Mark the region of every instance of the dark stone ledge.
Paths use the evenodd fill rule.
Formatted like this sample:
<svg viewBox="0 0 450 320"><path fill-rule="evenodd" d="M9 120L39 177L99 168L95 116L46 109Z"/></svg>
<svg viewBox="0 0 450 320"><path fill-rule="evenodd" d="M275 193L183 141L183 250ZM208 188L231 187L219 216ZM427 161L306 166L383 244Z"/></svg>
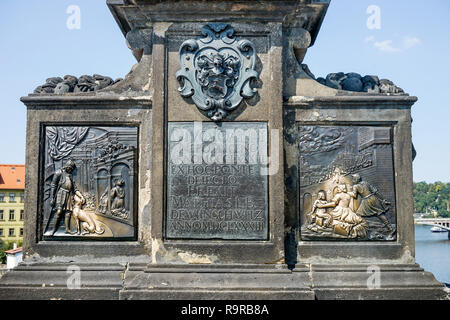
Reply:
<svg viewBox="0 0 450 320"><path fill-rule="evenodd" d="M393 96L385 95L347 95L345 96L328 96L320 97L298 96L292 96L285 99L284 106L287 107L306 107L329 106L354 106L358 107L363 106L397 106L410 107L419 99L415 96L397 95Z"/></svg>
<svg viewBox="0 0 450 320"><path fill-rule="evenodd" d="M58 256L65 257L85 256L90 255L97 257L131 256L137 256L146 255L146 251L141 243L137 242L113 241L111 242L89 242L73 241L69 242L65 241L40 241L32 247L32 253L37 253L43 257L51 257L55 255L54 253L58 251Z"/></svg>
<svg viewBox="0 0 450 320"><path fill-rule="evenodd" d="M27 107L40 106L59 106L64 107L68 106L75 107L79 106L80 108L91 105L100 106L122 105L131 106L129 105L151 107L152 103L152 97L143 91L142 95L135 95L131 96L117 95L81 94L53 95L31 95L23 97L20 99Z"/></svg>

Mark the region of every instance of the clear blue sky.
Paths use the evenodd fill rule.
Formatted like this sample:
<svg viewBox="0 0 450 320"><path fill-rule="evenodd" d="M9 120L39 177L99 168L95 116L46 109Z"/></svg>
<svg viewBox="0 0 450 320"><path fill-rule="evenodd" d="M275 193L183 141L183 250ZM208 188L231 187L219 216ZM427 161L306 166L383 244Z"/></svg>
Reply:
<svg viewBox="0 0 450 320"><path fill-rule="evenodd" d="M431 182L438 181L450 182L450 125L450 101L447 95L450 91L450 60L448 56L450 49L450 0L413 1L409 0L332 0L315 45L308 52L305 61L316 76L324 76L331 72L357 72L363 74L375 74L392 80L407 92L420 98L413 108L413 139L418 155L414 163L414 180ZM0 26L2 42L0 53L0 106L2 122L0 128L0 163L25 163L25 142L26 110L19 98L33 91L36 86L43 84L48 77L70 74L77 76L97 73L115 78L124 76L136 61L125 44L124 38L103 0L0 0ZM66 11L70 5L77 5L81 10L81 29L67 29L66 22L70 15ZM380 29L369 29L366 22L370 15L366 11L371 4L380 7Z"/></svg>

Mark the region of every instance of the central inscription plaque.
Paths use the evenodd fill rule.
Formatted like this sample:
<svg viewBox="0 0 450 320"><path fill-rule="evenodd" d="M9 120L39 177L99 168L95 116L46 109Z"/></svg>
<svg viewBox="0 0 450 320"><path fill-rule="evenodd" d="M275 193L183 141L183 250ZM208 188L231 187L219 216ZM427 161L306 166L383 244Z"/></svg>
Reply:
<svg viewBox="0 0 450 320"><path fill-rule="evenodd" d="M168 147L167 208L166 221L166 239L213 239L236 240L268 240L268 186L266 170L267 166L267 124L260 122L231 123L171 122L168 126L169 142Z"/></svg>

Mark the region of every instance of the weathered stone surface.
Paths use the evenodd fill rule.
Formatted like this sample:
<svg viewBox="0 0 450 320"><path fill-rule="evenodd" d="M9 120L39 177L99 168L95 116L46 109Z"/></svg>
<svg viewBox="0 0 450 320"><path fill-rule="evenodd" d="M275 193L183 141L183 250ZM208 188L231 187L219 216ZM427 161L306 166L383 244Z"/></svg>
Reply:
<svg viewBox="0 0 450 320"><path fill-rule="evenodd" d="M412 212L411 106L417 99L405 94L391 82L353 73L336 73L314 81L314 75L302 62L309 47L313 45L329 2L306 0L218 1L156 1L142 0L128 1L108 0L108 4L138 62L124 79L116 83L108 77L94 76L51 78L33 94L21 99L27 106L27 167L25 203L26 210L24 248L25 262L0 280L0 298L5 299L252 299L423 299L445 299L446 294L441 284L414 264L414 244ZM40 200L44 189L40 178L46 173L37 157L42 153L45 126L69 126L137 127L136 208L136 238L119 241L93 241L87 238L76 241L47 241L44 237ZM393 146L390 160L395 170L394 181L397 188L389 197L397 215L390 217L397 228L397 236L388 241L305 241L301 238L299 156L298 126L365 127L388 128ZM263 232L240 232L231 237L225 232L210 233L194 232L175 234L167 231L174 202L168 198L174 193L186 194L185 175L171 172L169 159L176 141L170 141L171 130L183 123L206 122L206 127L221 126L223 130L230 126L266 129L271 167L265 178L251 175L239 182L238 194L265 200L259 204L263 219ZM221 124L216 124L188 98L180 95L176 73L180 68L180 47L186 40L202 38L202 27L209 22L222 22L232 26L238 39L248 39L254 46L256 79L252 80L257 93L242 102ZM74 291L67 286L70 266L80 267L82 285ZM367 287L368 269L380 266L381 286L374 289ZM386 135L374 135L374 145L386 146ZM207 70L225 67L222 62ZM227 178L228 174L218 174L218 178ZM330 141L337 137L325 134ZM200 167L209 166L201 160ZM367 143L356 146L363 148Z"/></svg>
<svg viewBox="0 0 450 320"><path fill-rule="evenodd" d="M34 92L35 93L45 93L43 94L53 93L55 89L58 84L64 81L62 78L58 77L54 77L46 79L46 83L42 85L37 87Z"/></svg>
<svg viewBox="0 0 450 320"><path fill-rule="evenodd" d="M37 87L34 91L35 94L63 94L73 92L77 93L82 92L91 92L103 89L107 87L117 83L124 79L120 78L113 80L112 78L96 74L92 76L88 75L82 75L78 80L75 76L69 75L64 76L64 79L57 77L47 79L45 84Z"/></svg>
<svg viewBox="0 0 450 320"><path fill-rule="evenodd" d="M320 77L316 79L309 69L306 65L301 65L305 69L305 73L312 79L314 79L321 84L337 90L342 90L356 92L362 92L378 94L405 94L403 90L395 85L392 81L385 79L380 80L377 76L370 75L362 76L357 73L350 73L344 74L343 72L335 73L331 73L326 76L326 78Z"/></svg>
<svg viewBox="0 0 450 320"><path fill-rule="evenodd" d="M380 88L380 92L383 93L389 94L390 93L403 93L404 91L400 88L396 86L393 82L387 79L381 79L379 84Z"/></svg>
<svg viewBox="0 0 450 320"><path fill-rule="evenodd" d="M379 81L378 77L374 76L371 76L367 75L362 78L363 86L363 91L370 93L379 93Z"/></svg>
<svg viewBox="0 0 450 320"><path fill-rule="evenodd" d="M314 75L309 68L308 65L304 64L301 64L301 66L304 72L309 76L314 79L315 77ZM321 79L323 79L322 77ZM318 79L317 81L319 81Z"/></svg>
<svg viewBox="0 0 450 320"><path fill-rule="evenodd" d="M24 252L25 256L37 254L43 257L56 256L67 256L93 255L99 259L113 255L120 255L139 256L145 254L144 243L149 241L148 228L144 227L146 221L150 215L148 208L149 199L145 195L149 192L144 182L150 171L151 143L151 123L152 111L150 98L143 96L138 99L110 95L101 99L91 94L75 96L71 95L30 96L21 99L29 106L27 124L28 128L27 153L27 172L26 181L34 181L34 183L28 183L25 193L25 208L36 208L36 204L41 201L41 191L44 186L39 182L40 166L36 160L36 155L43 154L46 145L42 143L46 137L42 133L42 123L50 124L54 126L63 125L68 122L88 124L85 119L89 119L89 125L96 124L102 125L109 124L129 126L131 122L139 129L135 129L134 137L140 141L137 151L133 157L138 157L135 175L138 181L137 188L139 196L131 202L136 206L136 220L138 227L136 240L130 241L134 236L123 241L111 241L111 238L104 242L92 241L73 241L69 242L59 241L44 241L45 228L43 211L37 214L34 209L28 209L32 214L25 215L24 234ZM93 106L98 108L95 112L91 111ZM138 138L135 132L139 132Z"/></svg>
<svg viewBox="0 0 450 320"><path fill-rule="evenodd" d="M207 299L248 300L274 299L313 300L314 296L309 284L308 269L304 266L298 266L298 273L293 273L283 266L257 265L240 265L213 266L205 265L194 266L172 265L164 265L153 267L142 268L130 266L126 273L124 288L120 294L121 299L176 299L199 300Z"/></svg>
<svg viewBox="0 0 450 320"><path fill-rule="evenodd" d="M268 221L269 231L266 240L224 240L196 241L179 239L167 241L161 238L159 249L155 256L156 261L163 263L172 263L185 261L186 256L201 257L217 264L222 263L270 263L284 260L284 240L282 235L284 231L283 212L283 169L280 165L276 171L267 177L268 193ZM231 20L227 22L234 28L236 35L241 34L254 44L257 60L255 68L259 73L259 79L255 85L259 89L253 98L243 100L242 104L227 117L221 124L248 122L262 122L267 124L268 144L268 151L273 149L270 141L278 141L277 145L281 146L281 135L270 137L271 130L282 132L282 116L279 112L282 107L282 65L280 60L282 51L282 24L274 22L251 24ZM167 103L167 123L178 122L212 122L206 113L199 111L196 105L189 99L183 98L178 91L180 85L176 77L176 72L180 69L179 58L179 49L185 40L202 38L201 30L205 22L185 22L173 23L159 35L164 37L168 52L164 51L162 47L158 54L159 59L167 59L167 83L158 78L160 87L155 89L159 96L154 98L154 103ZM163 212L167 215L166 198L159 186L163 183L168 183L167 176L164 172L155 170L152 179L152 212ZM168 159L164 155L164 148L169 147L160 143L162 138L157 138L153 149L155 156L154 163L167 163ZM165 230L164 215L161 222L159 217L155 216L152 222L152 230ZM165 72L164 64L157 64L158 70L154 70L154 74ZM163 108L158 108L155 112L163 122L164 117ZM280 149L273 157L282 164L282 153ZM166 95L159 95L164 89L167 84ZM153 47L153 57L156 53L155 50L158 46ZM165 237L164 233L158 237Z"/></svg>
<svg viewBox="0 0 450 320"><path fill-rule="evenodd" d="M115 263L81 263L77 260L66 263L38 263L20 267L5 274L1 282L0 299L5 300L15 299L36 300L118 299L125 300L135 299L146 300L216 300L331 300L343 299L350 300L360 299L375 300L427 300L448 299L448 293L444 290L444 286L436 281L433 276L415 264L384 264L376 265L352 264L327 264L297 265L293 272L280 265L254 265L250 264L224 265L150 265L139 263L119 264ZM72 279L75 270L79 273L79 282ZM375 271L379 272L375 280L371 278Z"/></svg>
<svg viewBox="0 0 450 320"><path fill-rule="evenodd" d="M355 78L361 80L362 78L360 74L358 73L350 72L352 73L347 73L346 76L348 78Z"/></svg>
<svg viewBox="0 0 450 320"><path fill-rule="evenodd" d="M20 265L13 270L5 274L1 280L0 300L53 300L66 299L71 300L84 299L100 299L110 300L119 299L119 292L122 286L122 276L125 270L125 266L118 264L103 264L99 263L83 264L73 262L64 264L53 263L28 265Z"/></svg>
<svg viewBox="0 0 450 320"><path fill-rule="evenodd" d="M371 244L367 242L355 243L347 243L339 242L334 245L330 242L318 241L304 241L299 238L297 253L297 260L303 263L319 263L325 261L340 263L349 258L355 261L375 263L380 261L403 263L411 263L414 259L414 249L413 220L410 214L412 210L412 195L407 186L412 186L410 115L409 108L418 98L405 96L341 96L339 97L316 97L307 101L295 100L289 101L285 104L286 134L290 133L285 139L287 171L298 181L299 159L302 154L299 149L294 129L297 124L306 123L310 125L316 123L334 125L341 123L351 123L355 125L354 130L361 128L362 123L387 123L391 121L397 121L398 127L392 137L394 145L392 157L397 174L393 177L395 185L401 185L406 188L395 188L395 204L397 215L396 221L397 227L397 241L389 242L385 244L377 243ZM300 206L303 200L298 198L299 184L292 186L292 190L287 191L288 195L293 198L288 198L286 212L296 216L302 209L295 205L297 200ZM300 222L293 216L287 221L292 221L292 227ZM380 177L387 177L387 173L379 176ZM320 154L314 156L319 159ZM388 189L392 191L392 187L388 187Z"/></svg>
<svg viewBox="0 0 450 320"><path fill-rule="evenodd" d="M416 264L392 265L381 264L377 265L319 265L311 265L311 277L314 284L314 291L316 299L321 300L420 300L444 300L448 299L448 295L444 289L443 284L437 282L431 273L425 271Z"/></svg>
<svg viewBox="0 0 450 320"><path fill-rule="evenodd" d="M359 77L348 77L342 81L342 89L345 90L351 91L360 92L363 90L363 84Z"/></svg>
<svg viewBox="0 0 450 320"><path fill-rule="evenodd" d="M346 78L345 77L344 73L340 72L341 73L332 73L326 76L326 85L332 88L337 89L342 89L342 86L341 81Z"/></svg>
<svg viewBox="0 0 450 320"><path fill-rule="evenodd" d="M320 77L316 79L316 81L323 85L326 85L326 79L324 78Z"/></svg>

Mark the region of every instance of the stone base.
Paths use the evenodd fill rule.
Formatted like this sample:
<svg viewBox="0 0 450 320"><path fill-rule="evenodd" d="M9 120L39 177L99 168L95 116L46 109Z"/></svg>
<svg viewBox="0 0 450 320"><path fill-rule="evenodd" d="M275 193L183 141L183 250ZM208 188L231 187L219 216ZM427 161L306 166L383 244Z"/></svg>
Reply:
<svg viewBox="0 0 450 320"><path fill-rule="evenodd" d="M119 299L119 292L124 284L122 280L125 269L125 265L117 264L80 264L73 262L74 263L60 264L40 263L29 265L22 264L3 275L0 281L0 300L76 300L78 299L89 300L99 299L104 300ZM78 267L80 271L79 289L76 289L77 283L74 272Z"/></svg>
<svg viewBox="0 0 450 320"><path fill-rule="evenodd" d="M297 265L293 272L282 265L163 265L127 264L71 264L44 264L22 265L4 275L0 282L0 299L71 299L112 299L187 300L308 300L361 299L373 300L386 299L420 300L425 299L436 300L449 298L445 286L437 281L431 273L425 271L416 264L400 265L379 265L379 282L367 280L375 274L369 271L369 265ZM69 267L77 265L80 269L80 289L68 289L75 285Z"/></svg>
<svg viewBox="0 0 450 320"><path fill-rule="evenodd" d="M231 300L271 300L301 299L314 300L314 293L310 288L310 283L308 273L309 269L304 266L300 266L295 274L282 265L194 265L190 266L182 265L163 265L150 267L130 266L126 273L124 288L120 293L120 299L167 299L200 300L204 299Z"/></svg>
<svg viewBox="0 0 450 320"><path fill-rule="evenodd" d="M316 299L321 300L341 299L352 300L436 300L449 299L448 293L444 285L436 280L432 273L424 271L418 264L380 264L378 265L311 265L311 279Z"/></svg>

